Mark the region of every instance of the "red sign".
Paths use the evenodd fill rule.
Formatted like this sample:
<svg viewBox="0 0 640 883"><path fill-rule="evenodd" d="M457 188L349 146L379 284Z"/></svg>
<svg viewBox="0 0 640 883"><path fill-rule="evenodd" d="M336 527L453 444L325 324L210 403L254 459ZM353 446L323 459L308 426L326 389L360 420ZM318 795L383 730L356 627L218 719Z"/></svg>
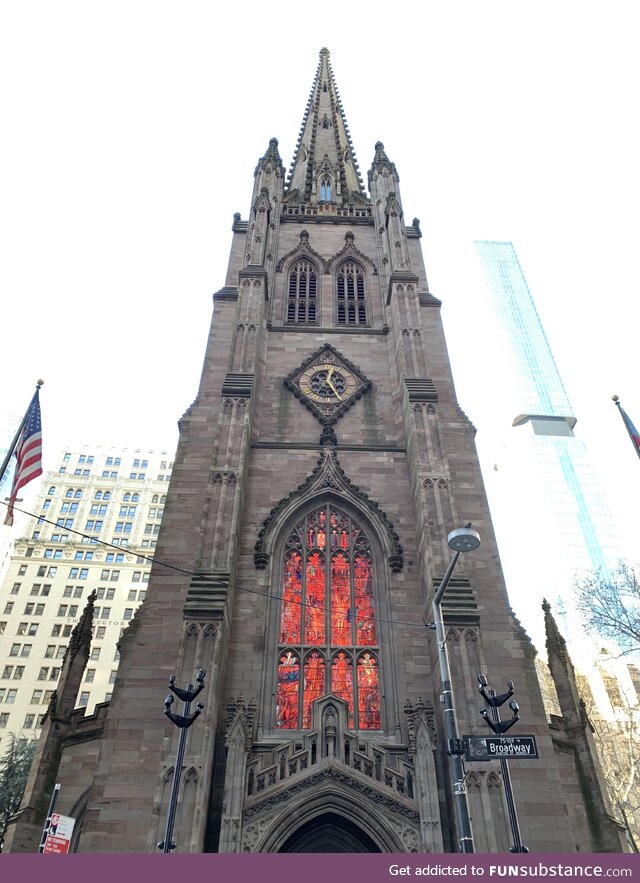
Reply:
<svg viewBox="0 0 640 883"><path fill-rule="evenodd" d="M42 853L57 854L64 854L69 852L70 843L73 830L75 823L75 819L57 814L51 816L50 824Z"/></svg>

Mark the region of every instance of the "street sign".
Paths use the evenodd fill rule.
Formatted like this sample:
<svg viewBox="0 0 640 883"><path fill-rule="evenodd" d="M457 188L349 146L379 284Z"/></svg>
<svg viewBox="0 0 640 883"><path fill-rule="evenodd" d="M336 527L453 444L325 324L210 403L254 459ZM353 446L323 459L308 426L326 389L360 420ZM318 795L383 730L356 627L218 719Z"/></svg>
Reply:
<svg viewBox="0 0 640 883"><path fill-rule="evenodd" d="M50 824L42 853L64 854L69 852L70 843L75 822L75 819L54 813L51 816Z"/></svg>
<svg viewBox="0 0 640 883"><path fill-rule="evenodd" d="M466 748L465 760L473 762L485 762L497 759L538 759L538 754L536 740L534 735L516 736L476 736L468 735L463 737Z"/></svg>

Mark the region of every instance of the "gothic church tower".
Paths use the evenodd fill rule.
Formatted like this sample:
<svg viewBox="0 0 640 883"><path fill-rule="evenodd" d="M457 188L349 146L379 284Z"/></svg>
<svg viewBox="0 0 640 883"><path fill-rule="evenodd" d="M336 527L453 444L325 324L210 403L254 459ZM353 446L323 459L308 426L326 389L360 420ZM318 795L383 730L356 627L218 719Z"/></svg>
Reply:
<svg viewBox="0 0 640 883"><path fill-rule="evenodd" d="M440 301L430 293L421 250L419 221L405 222L397 169L378 142L365 189L326 48L322 50L288 178L274 138L258 162L248 220L236 216L226 283L214 296L213 318L198 396L180 422L181 436L146 601L123 638L122 658L80 836L79 851L153 852L163 835L178 735L161 712L170 673L184 687L199 667L206 668L205 711L189 732L175 836L179 852L371 851L453 852L457 843L441 707L436 643L422 619L451 557L447 533L469 521L483 538L480 549L462 559L445 598L447 635L461 733L485 733L477 696L477 673L516 681L524 732L536 734L541 760L511 764L523 841L534 851L590 850L592 841L574 767L552 742L533 666L533 649L509 609L469 420L457 404L440 316ZM477 852L507 850L511 843L499 766L488 764L470 765L467 783Z"/></svg>

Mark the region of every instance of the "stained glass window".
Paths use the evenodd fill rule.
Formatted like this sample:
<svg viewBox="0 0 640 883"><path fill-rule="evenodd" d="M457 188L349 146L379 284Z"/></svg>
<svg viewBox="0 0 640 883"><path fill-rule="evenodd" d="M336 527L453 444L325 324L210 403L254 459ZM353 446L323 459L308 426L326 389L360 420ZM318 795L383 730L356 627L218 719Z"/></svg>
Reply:
<svg viewBox="0 0 640 883"><path fill-rule="evenodd" d="M361 528L350 516L330 504L312 512L296 525L288 537L283 559L277 683L277 727L285 729L311 729L313 701L330 692L345 700L349 709L349 725L352 729L381 729L379 663L373 587L374 578L369 539Z"/></svg>

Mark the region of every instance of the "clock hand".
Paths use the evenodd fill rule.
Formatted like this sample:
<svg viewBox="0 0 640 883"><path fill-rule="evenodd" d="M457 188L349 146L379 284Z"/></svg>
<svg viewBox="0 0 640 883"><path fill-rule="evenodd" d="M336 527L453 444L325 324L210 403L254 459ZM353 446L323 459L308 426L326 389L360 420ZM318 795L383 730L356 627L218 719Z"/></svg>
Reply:
<svg viewBox="0 0 640 883"><path fill-rule="evenodd" d="M334 384L330 381L329 377L327 377L326 381L327 385L331 388L336 396L339 400L343 400L340 394L337 390Z"/></svg>

